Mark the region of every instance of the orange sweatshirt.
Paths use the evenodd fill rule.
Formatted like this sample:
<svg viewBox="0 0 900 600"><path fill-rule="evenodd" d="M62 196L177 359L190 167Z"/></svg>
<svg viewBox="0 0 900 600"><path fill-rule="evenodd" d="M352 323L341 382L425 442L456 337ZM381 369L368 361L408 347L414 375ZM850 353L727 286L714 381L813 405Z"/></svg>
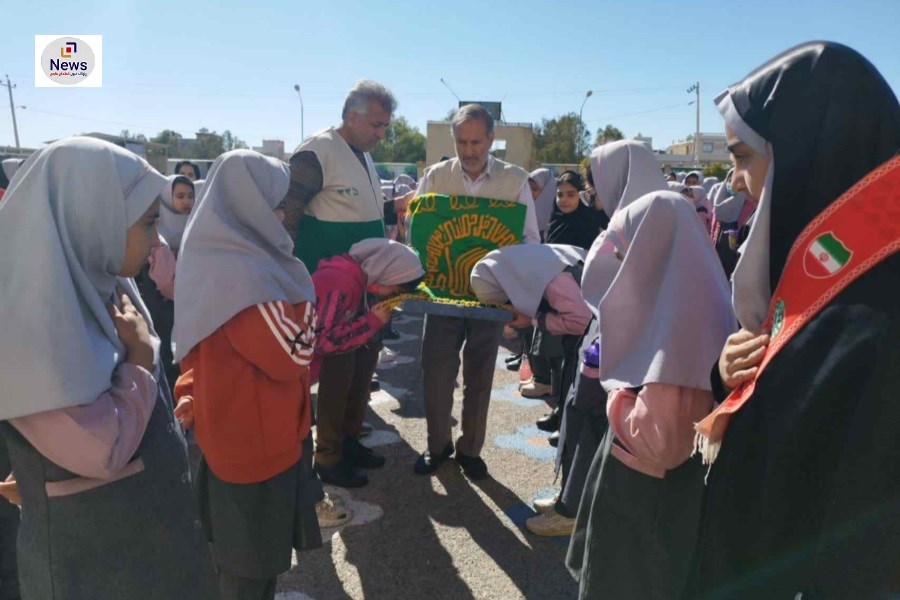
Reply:
<svg viewBox="0 0 900 600"><path fill-rule="evenodd" d="M315 337L315 306L309 303L293 305L279 301L260 304L246 308L193 348L182 361L182 371L175 388L176 398L192 397L196 439L210 468L217 477L230 483L256 483L270 478L294 464L301 457L301 443L309 435L311 422L309 368Z"/></svg>

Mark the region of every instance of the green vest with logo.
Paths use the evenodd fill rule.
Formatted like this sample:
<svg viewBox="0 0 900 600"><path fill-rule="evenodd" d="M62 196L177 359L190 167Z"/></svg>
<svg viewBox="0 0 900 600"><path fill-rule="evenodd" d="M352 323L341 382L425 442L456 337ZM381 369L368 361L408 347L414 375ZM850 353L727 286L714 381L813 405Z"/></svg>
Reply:
<svg viewBox="0 0 900 600"><path fill-rule="evenodd" d="M365 154L367 168L364 168L348 144L332 127L312 136L299 146L295 152L311 151L316 154L323 171L323 189L309 201L297 230L294 252L305 264L311 273L315 271L320 260L348 252L352 245L364 239L381 237L385 236L383 217L384 204L379 178L369 154Z"/></svg>

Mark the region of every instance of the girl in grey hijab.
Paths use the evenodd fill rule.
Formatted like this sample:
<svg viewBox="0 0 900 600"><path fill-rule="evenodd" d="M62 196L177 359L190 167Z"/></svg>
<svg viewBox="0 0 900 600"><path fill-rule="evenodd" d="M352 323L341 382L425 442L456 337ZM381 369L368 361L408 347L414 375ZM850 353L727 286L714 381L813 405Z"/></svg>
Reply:
<svg viewBox="0 0 900 600"><path fill-rule="evenodd" d="M541 239L544 239L547 227L551 219L555 205L556 197L556 178L551 170L544 168L539 168L529 175L529 184L534 201L535 213L539 231L541 234Z"/></svg>
<svg viewBox="0 0 900 600"><path fill-rule="evenodd" d="M195 506L182 431L174 422L170 395L158 356L159 339L132 280L156 242L157 196L166 180L142 159L117 146L95 139L77 137L60 140L37 153L16 176L0 209L0 318L5 330L0 339L0 418L7 420L0 428L7 440L22 509L18 556L22 597L63 599L100 598L218 597L207 544L195 526Z"/></svg>

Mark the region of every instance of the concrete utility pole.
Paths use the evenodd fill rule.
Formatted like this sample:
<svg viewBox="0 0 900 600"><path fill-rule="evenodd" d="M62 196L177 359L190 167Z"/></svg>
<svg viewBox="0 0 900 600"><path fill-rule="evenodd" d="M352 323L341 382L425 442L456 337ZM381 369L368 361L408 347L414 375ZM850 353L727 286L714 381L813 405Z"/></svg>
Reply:
<svg viewBox="0 0 900 600"><path fill-rule="evenodd" d="M14 130L15 143L17 152L21 151L17 127L14 102L13 100L12 89L16 88L16 84L11 84L7 73L5 84L0 81L0 86L4 86L8 88L10 105Z"/></svg>
<svg viewBox="0 0 900 600"><path fill-rule="evenodd" d="M593 91L589 90L590 91L587 91L579 111L579 120L582 120L583 109L588 99L589 98L593 95Z"/></svg>
<svg viewBox="0 0 900 600"><path fill-rule="evenodd" d="M686 91L689 93L696 92L696 127L694 141L694 160L695 166L700 166L700 126L700 83L698 80L691 88Z"/></svg>
<svg viewBox="0 0 900 600"><path fill-rule="evenodd" d="M301 142L305 139L304 124L304 109L302 97L300 89L299 84L295 84L294 89L297 93L300 101L301 113Z"/></svg>

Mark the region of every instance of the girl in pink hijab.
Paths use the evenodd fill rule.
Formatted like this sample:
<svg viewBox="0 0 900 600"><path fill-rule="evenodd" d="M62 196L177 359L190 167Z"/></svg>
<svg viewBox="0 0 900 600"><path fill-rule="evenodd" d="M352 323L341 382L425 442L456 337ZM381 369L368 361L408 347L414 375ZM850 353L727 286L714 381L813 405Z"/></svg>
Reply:
<svg viewBox="0 0 900 600"><path fill-rule="evenodd" d="M708 236L693 207L678 194L666 191L649 193L614 214L608 230L595 241L588 258L583 279L584 296L591 301L595 288L603 292L597 308L599 327L599 380L607 395L606 411L610 426L591 467L580 504L566 564L580 582L580 598L679 598L683 589L696 538L703 487L703 471L699 460L689 460L694 446L694 424L708 414L713 404L709 373L728 335L737 327L731 310L729 287Z"/></svg>

